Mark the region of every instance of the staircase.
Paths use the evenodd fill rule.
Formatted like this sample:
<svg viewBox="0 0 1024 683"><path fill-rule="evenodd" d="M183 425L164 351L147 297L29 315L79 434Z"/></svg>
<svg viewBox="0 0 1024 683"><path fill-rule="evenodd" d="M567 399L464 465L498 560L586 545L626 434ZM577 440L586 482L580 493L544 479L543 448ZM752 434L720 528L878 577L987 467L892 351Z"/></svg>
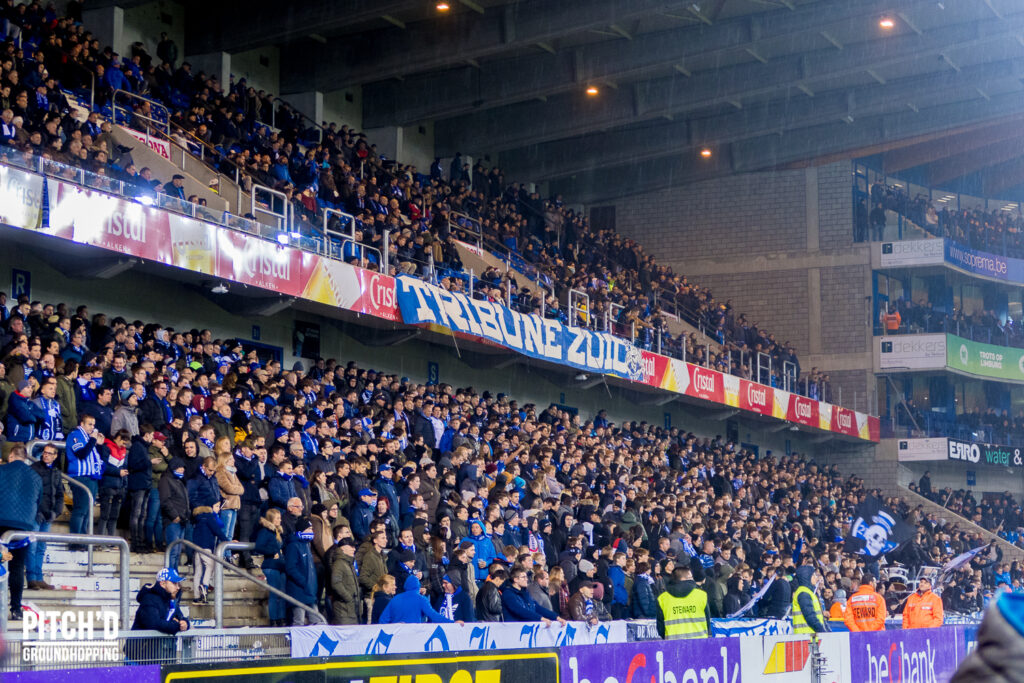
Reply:
<svg viewBox="0 0 1024 683"><path fill-rule="evenodd" d="M71 609L75 610L102 609L117 611L119 607L119 573L120 555L117 550L95 549L93 557L93 576L86 576L87 551L70 551L64 544L48 544L43 565L44 580L58 590L24 590L23 609L44 610ZM266 604L267 591L225 569L224 580L224 627L263 626L268 624ZM137 554L130 555L130 619L133 620L137 606L135 595L143 585L154 583L157 572L164 567L164 553ZM191 619L194 628L213 628L215 624L213 596L209 595L208 604L192 604L194 596L191 565L178 567L183 579L181 605L183 614ZM67 523L59 521L52 528L53 532L68 533ZM8 630L21 633L22 621L9 621ZM130 622L121 629L130 629Z"/></svg>
<svg viewBox="0 0 1024 683"><path fill-rule="evenodd" d="M1024 550L1008 542L992 532L983 528L952 511L926 498L904 486L900 485L899 495L905 499L912 508L920 505L926 513L934 514L938 517L951 520L961 528L980 535L987 541L995 540L1003 553L1004 562L1024 561Z"/></svg>

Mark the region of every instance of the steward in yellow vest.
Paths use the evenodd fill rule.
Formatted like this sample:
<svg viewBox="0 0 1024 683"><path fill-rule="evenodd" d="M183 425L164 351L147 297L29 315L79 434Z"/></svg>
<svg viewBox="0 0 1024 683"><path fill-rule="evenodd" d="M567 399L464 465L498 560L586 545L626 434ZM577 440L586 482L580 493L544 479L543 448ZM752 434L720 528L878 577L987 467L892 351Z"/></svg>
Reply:
<svg viewBox="0 0 1024 683"><path fill-rule="evenodd" d="M659 595L657 600L659 608L657 618L658 633L666 640L674 639L707 638L709 633L708 595L696 586L689 567L677 567L674 571L665 591Z"/></svg>
<svg viewBox="0 0 1024 683"><path fill-rule="evenodd" d="M807 634L827 632L830 630L819 599L813 591L813 586L822 578L814 567L805 565L798 568L795 573L794 588L792 595L792 607L791 616L794 634Z"/></svg>

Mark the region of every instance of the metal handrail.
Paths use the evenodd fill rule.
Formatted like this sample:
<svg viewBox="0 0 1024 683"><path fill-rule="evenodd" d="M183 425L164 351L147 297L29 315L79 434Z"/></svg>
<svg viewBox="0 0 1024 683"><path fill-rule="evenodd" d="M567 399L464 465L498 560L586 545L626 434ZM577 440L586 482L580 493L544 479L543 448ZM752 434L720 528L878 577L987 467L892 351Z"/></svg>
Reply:
<svg viewBox="0 0 1024 683"><path fill-rule="evenodd" d="M251 198L251 214L255 216L260 213L275 217L278 221L278 229L283 232L287 233L289 231L290 203L286 195L282 192L266 186L254 183L252 187ZM257 199L257 191L271 196L271 200L266 208L259 206ZM281 199L282 205L282 211L279 213L274 210L273 202L273 198Z"/></svg>
<svg viewBox="0 0 1024 683"><path fill-rule="evenodd" d="M130 563L130 554L128 542L124 538L117 536L87 535L9 530L0 537L0 543L6 546L13 541L27 538L33 541L38 541L73 544L87 544L90 548L94 545L117 545L120 551L119 580L119 601L121 624L127 624L129 617L129 601L130 585L129 581ZM9 613L9 592L5 589L0 589L0 634L6 632ZM4 575L9 579L10 573Z"/></svg>
<svg viewBox="0 0 1024 683"><path fill-rule="evenodd" d="M216 565L222 569L227 568L240 577L257 584L287 602L307 612L314 617L316 623L326 624L326 620L317 610L302 603L286 593L253 576L243 569L232 564L223 559L223 552L229 549L250 550L254 548L254 544L237 542L225 542L220 544L213 553L183 538L179 538L171 542L165 550L165 567L170 565L172 550L178 545L189 548L209 559L213 560ZM215 618L217 628L222 628L223 618L223 589L215 588ZM215 581L218 580L215 568ZM223 581L222 574L219 581ZM218 608L220 613L216 614Z"/></svg>
<svg viewBox="0 0 1024 683"><path fill-rule="evenodd" d="M95 499L88 487L72 478L64 472L60 472L62 480L85 491L89 501L89 505L87 517L87 534L92 537L94 530ZM62 450L66 452L66 441L34 439L25 444L27 454L30 459L39 460L33 456L34 449L38 446L54 445L58 450L58 454ZM87 550L87 576L91 576L93 572L93 545L88 545Z"/></svg>
<svg viewBox="0 0 1024 683"><path fill-rule="evenodd" d="M157 130L161 130L160 126L164 126L162 132L166 135L170 136L170 125L171 117L170 110L163 104L157 101L131 92L118 89L114 91L111 97L111 109L113 116L113 123L117 124L117 112L120 111L129 113L128 121L131 122L131 117L135 117L151 121L155 124L160 124L153 127ZM151 117L146 117L136 114L133 110L118 106L117 99L119 94L125 96L130 100L139 101L149 103L152 107L160 109L165 113L166 121L161 121Z"/></svg>
<svg viewBox="0 0 1024 683"><path fill-rule="evenodd" d="M94 531L94 515L95 499L90 489L82 483L77 481L62 471L61 476L64 481L72 485L80 488L86 493L89 503L88 511L86 516L87 526L87 535L92 536ZM87 550L87 570L86 575L91 577L93 570L93 549L92 545L88 545Z"/></svg>

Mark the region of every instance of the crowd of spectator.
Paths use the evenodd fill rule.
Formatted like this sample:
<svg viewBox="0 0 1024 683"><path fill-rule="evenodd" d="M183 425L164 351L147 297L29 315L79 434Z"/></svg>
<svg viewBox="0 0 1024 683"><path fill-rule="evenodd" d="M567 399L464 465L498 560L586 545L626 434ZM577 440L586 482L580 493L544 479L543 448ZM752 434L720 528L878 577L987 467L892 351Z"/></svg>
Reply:
<svg viewBox="0 0 1024 683"><path fill-rule="evenodd" d="M118 101L135 109L125 124L141 129L165 128L182 146L202 154L203 159L250 192L255 183L281 191L292 205L304 236L322 240L322 210L338 209L355 217L354 230L335 217L329 227L355 236L355 241L335 239L332 248L345 260L372 269L430 277L450 287L470 288L454 239L482 239L522 272L475 274L474 295L502 301L517 309L635 337L637 345L827 400L830 396L828 377L801 374L794 347L714 298L711 292L660 264L636 241L590 226L585 216L565 205L561 196L545 199L522 183L508 183L499 167L471 166L458 153L446 169L437 159L426 172L383 157L362 132L332 123L316 124L270 93L249 86L243 78L226 84L178 59L177 46L163 34L153 57L141 42L132 44L130 55L120 55L82 26L76 7L64 16L36 1L23 6L7 0L0 7L6 41L0 45L0 101L2 154L31 154L122 181L137 193L161 194L203 205L205 200L184 194L181 176L160 179L148 168L136 168L128 148L118 146L110 134L111 100L119 89L167 106L169 117L147 100ZM91 97L96 109L84 122L73 116L65 91ZM703 330L711 344L696 334L669 331L671 316L678 316ZM569 290L586 293L585 305L569 307ZM764 353L758 378L757 356ZM391 231L387 248L383 232Z"/></svg>
<svg viewBox="0 0 1024 683"><path fill-rule="evenodd" d="M44 530L63 513L63 490L56 472L63 471L92 490L101 506L96 529L116 533L120 507L126 506L132 551L150 553L183 536L211 551L224 539L252 540L257 548L234 559L303 604L326 612L337 624L363 621L600 619L656 616L653 598L674 584L673 569L684 566L710 596L710 616L734 614L772 576L778 579L751 613L782 618L790 606L788 581L801 565L818 565L828 600L880 566L841 552L853 509L868 493L860 480L796 455L758 454L722 440L636 421L611 422L603 410L589 420L553 405L542 407L501 394L442 384L425 385L376 369L321 359L307 369L260 361L236 339L215 339L209 329L180 329L25 299L0 308L0 415L8 464L0 467L0 482L30 477L25 443L38 439L67 443L65 447L46 446L32 466L43 487L11 486L0 499L0 529ZM918 527L918 541L891 557L915 567L941 563L982 541L955 525L890 498L885 503ZM12 608L18 609L26 563L32 588L45 589L42 542L11 549ZM212 562L202 554L174 553L169 570L191 562L194 600L207 600ZM271 596L268 608L272 623L303 623L307 614ZM70 516L71 533L82 533L92 512L84 495L75 494ZM993 583L966 570L964 578L980 596Z"/></svg>
<svg viewBox="0 0 1024 683"><path fill-rule="evenodd" d="M930 473L926 471L916 484L911 484L910 489L984 528L995 533L1008 542L1018 547L1024 548L1024 511L1013 495L1008 492L984 497L980 502L970 489L932 488ZM1010 571L1009 578L1004 581L1012 588L1013 592L1024 592L1022 585L1022 566L1017 562L994 567L996 585L1006 577L999 576Z"/></svg>
<svg viewBox="0 0 1024 683"><path fill-rule="evenodd" d="M885 222L885 211L892 211L904 217L920 228L937 237L943 237L976 250L1001 254L1017 258L1024 258L1024 217L1017 211L991 210L949 206L949 202L945 202L939 211L930 198L921 192L912 197L902 185L887 185L878 180L870 186L869 195L856 209L855 230L860 234L870 224L873 228L880 221L884 228Z"/></svg>
<svg viewBox="0 0 1024 683"><path fill-rule="evenodd" d="M886 311L880 315L879 330L889 334L946 333L985 343L1024 348L1024 330L1019 322L1008 316L1002 318L993 310L979 309L967 314L955 305L951 313L937 308L924 297L915 302L909 296L890 303Z"/></svg>

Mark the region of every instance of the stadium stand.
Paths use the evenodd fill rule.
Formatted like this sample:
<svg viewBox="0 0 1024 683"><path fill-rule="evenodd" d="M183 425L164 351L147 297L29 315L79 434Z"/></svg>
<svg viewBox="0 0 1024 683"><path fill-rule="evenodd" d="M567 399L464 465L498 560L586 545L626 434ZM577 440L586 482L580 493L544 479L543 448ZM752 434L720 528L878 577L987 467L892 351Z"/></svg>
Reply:
<svg viewBox="0 0 1024 683"><path fill-rule="evenodd" d="M152 570L149 553L173 537L160 534L183 523L169 496L180 466L193 513L201 515L218 502L226 508L214 518L229 538L254 539L265 524L288 545L301 518L312 517L316 602L329 616L335 593L330 573L343 539L354 538L359 581L366 599L385 570L400 579L416 571L433 601L441 601L443 575L456 576L463 589L474 594L492 562L561 570L564 579L544 588L564 617L581 568L595 566L608 616L638 616L628 586L645 579L660 587L676 562L691 566L697 581L713 592L712 615L728 614L722 602L730 589L742 604L775 570L792 571L810 556L823 562L827 590L847 589L857 574L885 569L840 554L845 522L867 492L860 480L804 457L757 456L731 443L637 422L611 423L601 413L589 420L551 406L520 405L513 397L443 384L425 386L386 372L327 359L304 372L260 361L233 339L214 339L209 329L178 329L58 304L23 301L2 313L8 333L2 352L5 433L22 442L42 436L69 440L84 415L96 415L102 433L129 446L126 491L144 491L146 515L130 520L134 570ZM886 504L916 522L918 538L889 558L914 572L922 566L937 566L991 537L897 498ZM977 576L964 569L969 591L949 594L948 610L975 611L995 584L994 567L1001 567L1002 549L993 558L976 560ZM75 557L59 551L44 574L58 586ZM120 486L106 444L98 447L104 466L100 490ZM193 614L202 614L206 594L191 562ZM956 507L992 529L998 514ZM48 385L55 390L56 414L46 412ZM280 529L265 521L270 508L281 511ZM270 551L260 557L266 575L274 580ZM617 571L615 557L629 548L634 552ZM238 619L252 618L237 593ZM46 599L47 580L29 586ZM253 558L243 553L237 562L255 568ZM372 543L378 529L384 532L376 549Z"/></svg>
<svg viewBox="0 0 1024 683"><path fill-rule="evenodd" d="M117 54L80 25L34 3L11 21L20 24L20 49L9 40L1 76L10 86L2 140L8 147L124 182L132 194L167 195L184 210L212 213L215 200L190 176L156 178L149 167L136 167L119 125L171 140L247 192L256 184L279 191L303 227L298 231L306 238L330 239L347 261L375 270L411 273L513 304L514 308L617 333L641 346L812 397L832 400L829 376L815 371L802 372L795 349L688 279L655 262L639 243L609 231L590 229L585 218L556 197L545 201L521 183L508 183L499 168L453 160L447 174L438 160L426 173L381 157L364 134L332 123L319 126L271 94L248 87L244 79L225 85L184 63L175 68L136 45L130 57ZM496 252L507 268L466 273L457 238ZM324 208L350 213L355 219L350 228L341 224L336 213L325 227L322 218ZM65 92L94 108L78 121ZM269 197L268 210L286 210ZM384 230L391 231L390 244L384 245ZM233 195L224 183L221 196Z"/></svg>

